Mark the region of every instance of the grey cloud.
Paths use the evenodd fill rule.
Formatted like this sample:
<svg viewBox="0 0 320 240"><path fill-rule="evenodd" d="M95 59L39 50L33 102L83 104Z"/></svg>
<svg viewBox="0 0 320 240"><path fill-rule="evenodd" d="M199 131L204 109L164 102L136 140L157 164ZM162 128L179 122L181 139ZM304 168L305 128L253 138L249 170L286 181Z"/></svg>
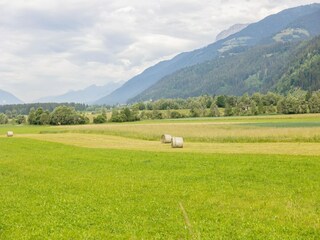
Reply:
<svg viewBox="0 0 320 240"><path fill-rule="evenodd" d="M181 52L195 49L213 42L216 34L236 23L244 23L257 21L266 16L286 8L314 2L307 0L283 0L275 1L269 0L253 1L245 0L241 1L233 0L162 0L156 1L126 0L62 0L49 1L37 0L14 0L6 1L0 0L0 88L12 91L21 98L28 101L44 96L63 93L70 89L78 89L93 84L104 84L108 81L120 81L127 80L157 62L171 57Z"/></svg>
<svg viewBox="0 0 320 240"><path fill-rule="evenodd" d="M129 33L127 32L122 32L118 30L117 31L113 31L107 32L104 34L103 34L102 38L105 45L106 46L111 50L111 49L116 52L119 51L120 51L124 48L122 47L128 46L138 40L138 39Z"/></svg>
<svg viewBox="0 0 320 240"><path fill-rule="evenodd" d="M24 31L26 30L31 31L37 30L60 31L74 31L86 27L90 27L94 22L94 17L87 12L83 10L83 12L78 12L74 10L68 10L64 11L64 9L54 10L28 9L10 9L6 12L3 8L2 12L3 16L0 20L0 23L5 24L6 27L11 28L18 29Z"/></svg>
<svg viewBox="0 0 320 240"><path fill-rule="evenodd" d="M68 60L73 63L80 66L86 65L86 63L91 62L97 62L105 64L107 64L113 61L114 61L114 56L113 56L107 53L109 52L93 51L84 51L80 52L76 52L70 55L70 57L68 57Z"/></svg>

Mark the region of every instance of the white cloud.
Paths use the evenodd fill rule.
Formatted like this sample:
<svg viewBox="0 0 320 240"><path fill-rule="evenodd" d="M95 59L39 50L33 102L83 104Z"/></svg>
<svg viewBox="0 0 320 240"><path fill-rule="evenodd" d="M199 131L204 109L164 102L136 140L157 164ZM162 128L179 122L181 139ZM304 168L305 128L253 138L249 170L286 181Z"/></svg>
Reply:
<svg viewBox="0 0 320 240"><path fill-rule="evenodd" d="M270 14L278 12L283 9L313 2L308 0L282 0L278 1L266 0L257 1L249 0L238 1L234 0L160 0L156 1L126 0L27 0L0 0L0 89L11 91L24 100L29 101L45 96L63 93L70 89L78 89L93 84L104 84L110 81L120 81L127 80L157 62L171 57L181 52L195 49L213 42L216 35L221 31L236 23L245 23L257 21Z"/></svg>

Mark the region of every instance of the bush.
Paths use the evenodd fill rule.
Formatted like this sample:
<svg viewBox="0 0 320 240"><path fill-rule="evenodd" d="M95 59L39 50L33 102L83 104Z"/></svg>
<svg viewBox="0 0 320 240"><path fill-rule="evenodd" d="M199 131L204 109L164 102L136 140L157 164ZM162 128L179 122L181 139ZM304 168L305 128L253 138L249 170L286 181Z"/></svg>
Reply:
<svg viewBox="0 0 320 240"><path fill-rule="evenodd" d="M81 124L85 124L89 122L89 119L83 115L77 113L73 107L62 106L58 106L60 107L55 108L51 115L51 119L50 124L55 125L70 125Z"/></svg>
<svg viewBox="0 0 320 240"><path fill-rule="evenodd" d="M50 124L50 112L48 110L44 111L41 107L36 110L33 108L31 108L29 113L28 120L29 124L34 125L46 125Z"/></svg>
<svg viewBox="0 0 320 240"><path fill-rule="evenodd" d="M163 119L164 117L162 113L162 112L155 110L153 110L151 115L151 119Z"/></svg>
<svg viewBox="0 0 320 240"><path fill-rule="evenodd" d="M118 110L113 110L112 115L110 121L113 122L126 122L139 121L140 119L139 114L138 116L138 111L131 110L127 107L126 107L119 112Z"/></svg>
<svg viewBox="0 0 320 240"><path fill-rule="evenodd" d="M150 112L142 111L140 115L140 119L146 120L147 119L152 119L152 113Z"/></svg>
<svg viewBox="0 0 320 240"><path fill-rule="evenodd" d="M170 114L170 118L175 119L179 118L183 118L185 116L183 115L177 111L172 111Z"/></svg>
<svg viewBox="0 0 320 240"><path fill-rule="evenodd" d="M18 115L15 120L16 123L18 124L22 124L26 123L26 117L23 115Z"/></svg>
<svg viewBox="0 0 320 240"><path fill-rule="evenodd" d="M225 116L234 116L235 114L233 107L227 104L225 108L224 115Z"/></svg>
<svg viewBox="0 0 320 240"><path fill-rule="evenodd" d="M212 103L210 109L210 111L209 116L212 117L220 117L220 112L217 105L218 104Z"/></svg>
<svg viewBox="0 0 320 240"><path fill-rule="evenodd" d="M41 113L39 122L40 124L38 125L46 125L50 124L51 118L49 111L44 111L46 112Z"/></svg>
<svg viewBox="0 0 320 240"><path fill-rule="evenodd" d="M216 100L216 105L221 108L225 108L226 104L226 97L222 95L223 96L218 96Z"/></svg>
<svg viewBox="0 0 320 240"><path fill-rule="evenodd" d="M8 118L5 114L1 113L0 114L0 124L7 124L8 122Z"/></svg>
<svg viewBox="0 0 320 240"><path fill-rule="evenodd" d="M122 114L117 110L113 110L112 113L112 115L110 121L113 122L124 122L126 121L125 116L126 115Z"/></svg>
<svg viewBox="0 0 320 240"><path fill-rule="evenodd" d="M36 119L35 109L33 108L31 108L29 112L28 119L28 123L32 125L35 125L35 117Z"/></svg>
<svg viewBox="0 0 320 240"><path fill-rule="evenodd" d="M101 114L97 116L93 119L93 123L98 124L106 123L107 121L107 119L105 115Z"/></svg>
<svg viewBox="0 0 320 240"><path fill-rule="evenodd" d="M310 112L313 113L320 113L320 94L318 93L319 94L314 93L314 95L313 93L309 100L309 104Z"/></svg>
<svg viewBox="0 0 320 240"><path fill-rule="evenodd" d="M300 103L299 99L291 95L288 95L288 96L284 98L278 102L278 112L285 114L296 114L300 113Z"/></svg>

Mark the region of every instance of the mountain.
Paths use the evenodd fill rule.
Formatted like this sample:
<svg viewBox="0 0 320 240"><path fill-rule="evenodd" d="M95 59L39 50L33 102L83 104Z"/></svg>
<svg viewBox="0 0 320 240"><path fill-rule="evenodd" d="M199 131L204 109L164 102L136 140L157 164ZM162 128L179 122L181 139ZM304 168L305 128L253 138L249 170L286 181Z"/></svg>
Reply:
<svg viewBox="0 0 320 240"><path fill-rule="evenodd" d="M23 102L12 94L6 91L0 90L0 105L14 104L18 104L23 103Z"/></svg>
<svg viewBox="0 0 320 240"><path fill-rule="evenodd" d="M300 38L307 38L314 35L317 31L317 21L310 23L308 19L313 18L317 20L319 16L320 4L313 4L304 6L288 9L277 14L271 15L256 23L251 24L244 29L226 38L209 45L203 48L195 50L190 52L182 53L170 60L161 62L139 74L128 81L122 86L110 94L98 100L96 104L109 104L126 103L129 99L133 98L159 81L160 79L186 67L192 66L198 64L220 57L236 54L245 51L249 47L257 45L268 44L278 41L286 40L287 36L291 36L295 39ZM285 31L275 39L274 38L276 35L282 33L280 32ZM292 29L291 33L288 29Z"/></svg>
<svg viewBox="0 0 320 240"><path fill-rule="evenodd" d="M310 91L315 91L320 89L320 36L310 41L300 44L298 50L295 54L295 56L290 63L290 66L288 70L285 74L283 74L279 81L276 85L276 89L278 92L285 93L295 88L299 88Z"/></svg>
<svg viewBox="0 0 320 240"><path fill-rule="evenodd" d="M248 26L250 24L236 24L232 26L226 30L223 31L219 33L216 37L216 41L218 41L228 37L231 35L232 35L242 30Z"/></svg>
<svg viewBox="0 0 320 240"><path fill-rule="evenodd" d="M151 99L170 98L184 98L206 94L211 95L242 95L246 93L275 91L285 93L295 88L300 88L314 91L320 89L320 37L318 36L310 40L285 42L277 42L270 45L258 46L253 47L242 53L232 56L217 59L183 69L171 75L164 78L148 89L143 92L134 99L134 101L142 101Z"/></svg>
<svg viewBox="0 0 320 240"><path fill-rule="evenodd" d="M121 86L122 83L118 83L112 82L105 85L101 86L92 85L84 89L76 91L70 91L64 94L56 96L45 97L37 100L35 102L43 103L50 102L64 103L65 102L86 103L91 103L104 96L110 93L116 89Z"/></svg>

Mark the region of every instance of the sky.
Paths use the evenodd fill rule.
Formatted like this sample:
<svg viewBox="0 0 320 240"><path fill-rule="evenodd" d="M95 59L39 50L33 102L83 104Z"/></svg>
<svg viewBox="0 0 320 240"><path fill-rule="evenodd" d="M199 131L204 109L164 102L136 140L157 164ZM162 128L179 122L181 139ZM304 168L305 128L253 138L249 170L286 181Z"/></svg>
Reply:
<svg viewBox="0 0 320 240"><path fill-rule="evenodd" d="M0 89L11 92L24 101L31 102L41 97L61 94L71 90L81 89L93 84L102 85L112 82L121 82L127 80L160 61L168 59L179 53L203 47L215 41L216 34L236 23L252 23L260 20L267 16L288 8L320 1L316 0L258 0L159 0L155 1L129 0L0 0Z"/></svg>

